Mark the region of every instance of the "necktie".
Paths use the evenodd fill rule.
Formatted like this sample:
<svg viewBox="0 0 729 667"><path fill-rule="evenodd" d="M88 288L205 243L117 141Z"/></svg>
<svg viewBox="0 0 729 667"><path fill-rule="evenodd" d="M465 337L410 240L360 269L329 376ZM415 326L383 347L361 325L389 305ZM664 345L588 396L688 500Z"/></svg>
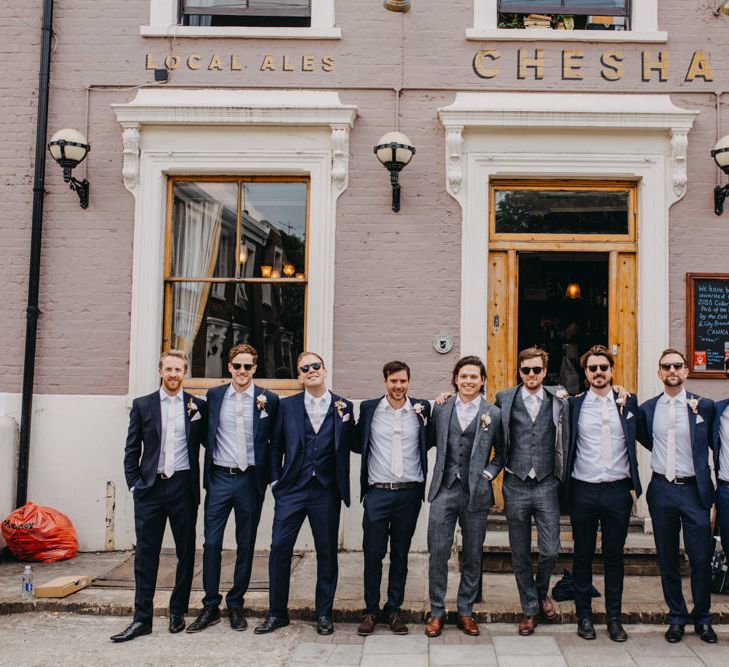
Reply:
<svg viewBox="0 0 729 667"><path fill-rule="evenodd" d="M393 434L391 452L391 462L392 470L397 478L403 478L403 472L402 439L402 410L393 410Z"/></svg>
<svg viewBox="0 0 729 667"><path fill-rule="evenodd" d="M533 423L535 422L539 412L539 402L537 396L534 394L528 396L528 411L530 415L531 419Z"/></svg>
<svg viewBox="0 0 729 667"><path fill-rule="evenodd" d="M666 471L666 477L668 481L673 481L676 476L676 399L672 397L669 401L668 410L667 452Z"/></svg>
<svg viewBox="0 0 729 667"><path fill-rule="evenodd" d="M237 455L238 466L241 471L245 471L248 466L247 445L245 427L245 421L243 411L243 393L236 393L236 433Z"/></svg>
<svg viewBox="0 0 729 667"><path fill-rule="evenodd" d="M315 432L318 433L320 428L321 422L321 418L320 414L321 410L321 406L320 405L321 399L317 398L313 398L313 413L311 421L312 421L312 426Z"/></svg>
<svg viewBox="0 0 729 667"><path fill-rule="evenodd" d="M610 469L613 465L612 448L609 411L609 397L604 397L600 399L602 415L602 419L601 423L602 427L601 431L602 447L602 461L603 465L606 469Z"/></svg>
<svg viewBox="0 0 729 667"><path fill-rule="evenodd" d="M173 476L175 469L175 420L174 409L175 401L168 397L167 401L168 405L164 453L164 474L167 478Z"/></svg>

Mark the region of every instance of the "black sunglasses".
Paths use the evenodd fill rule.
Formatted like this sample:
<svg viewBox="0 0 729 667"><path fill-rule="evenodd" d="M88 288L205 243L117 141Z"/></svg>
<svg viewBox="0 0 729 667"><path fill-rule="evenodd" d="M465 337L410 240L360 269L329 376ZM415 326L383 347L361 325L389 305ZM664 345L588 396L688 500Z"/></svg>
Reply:
<svg viewBox="0 0 729 667"><path fill-rule="evenodd" d="M521 373L528 376L533 372L536 376L542 373L544 369L540 366L536 367L521 367L520 370Z"/></svg>
<svg viewBox="0 0 729 667"><path fill-rule="evenodd" d="M676 363L661 363L660 365L661 369L665 371L669 371L673 368L676 370L681 370L685 367L683 362L678 362Z"/></svg>
<svg viewBox="0 0 729 667"><path fill-rule="evenodd" d="M611 365L607 364L594 364L592 365L588 365L587 368L590 372L595 373L598 369L603 372L607 372Z"/></svg>
<svg viewBox="0 0 729 667"><path fill-rule="evenodd" d="M255 364L245 364L235 362L230 364L236 372L242 368L246 371L250 371L254 368Z"/></svg>
<svg viewBox="0 0 729 667"><path fill-rule="evenodd" d="M322 367L321 362L312 362L314 363L302 365L299 369L300 373L306 374L311 369L319 371Z"/></svg>

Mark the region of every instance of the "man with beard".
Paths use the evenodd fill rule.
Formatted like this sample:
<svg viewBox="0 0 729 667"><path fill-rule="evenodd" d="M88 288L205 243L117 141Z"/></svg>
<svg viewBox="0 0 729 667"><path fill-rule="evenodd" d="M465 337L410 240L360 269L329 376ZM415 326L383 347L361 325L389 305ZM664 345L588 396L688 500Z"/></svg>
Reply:
<svg viewBox="0 0 729 667"><path fill-rule="evenodd" d="M651 453L652 479L647 491L647 500L651 516L664 596L669 609L669 627L664 636L669 643L682 641L685 623L692 619L696 633L706 643L716 643L717 637L711 625L711 561L713 550L710 511L714 498L714 491L709 464L714 403L709 399L687 392L683 387L689 371L682 352L669 348L660 355L658 376L664 386L664 392L642 404L639 410L638 439ZM694 608L690 615L683 595L679 565L679 536L681 531L691 570L691 586Z"/></svg>
<svg viewBox="0 0 729 667"><path fill-rule="evenodd" d="M623 552L633 504L631 489L640 497L641 489L636 453L637 399L633 396L616 396L611 388L614 358L605 346L595 345L582 355L580 362L589 383L589 391L569 399L571 411L570 445L568 454L566 479L574 541L574 578L575 600L579 636L586 640L596 639L591 610L592 568L599 522L602 535L601 541L604 566L605 598L608 635L615 642L627 641L627 634L621 624L621 609L624 574Z"/></svg>

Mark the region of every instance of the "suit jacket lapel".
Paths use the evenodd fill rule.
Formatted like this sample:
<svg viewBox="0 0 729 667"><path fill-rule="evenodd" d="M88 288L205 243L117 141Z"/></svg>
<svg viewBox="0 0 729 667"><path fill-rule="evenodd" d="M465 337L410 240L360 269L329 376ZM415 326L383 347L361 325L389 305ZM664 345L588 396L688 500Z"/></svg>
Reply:
<svg viewBox="0 0 729 667"><path fill-rule="evenodd" d="M443 406L444 418L438 422L437 446L438 454L443 457L441 461L445 462L445 457L448 439L450 424L455 409L456 399L457 395L450 398Z"/></svg>
<svg viewBox="0 0 729 667"><path fill-rule="evenodd" d="M156 395L152 395L151 406L151 410L157 432L160 445L161 447L162 439L162 429L161 406L161 402L160 397L158 392Z"/></svg>
<svg viewBox="0 0 729 667"><path fill-rule="evenodd" d="M187 408L187 404L192 401L192 396L184 392L182 397L183 401L183 415L185 424L186 440L189 446L190 443L191 417L190 411Z"/></svg>
<svg viewBox="0 0 729 667"><path fill-rule="evenodd" d="M521 385L517 385L517 386L505 392L503 404L501 407L501 414L504 431L508 438L510 428L510 417L513 405L517 392L521 390Z"/></svg>
<svg viewBox="0 0 729 667"><path fill-rule="evenodd" d="M472 461L479 449L481 437L487 433L487 429L484 429L481 424L481 418L483 414L488 412L488 404L485 398L482 395L479 407L476 415L475 422L476 431L472 445L471 460Z"/></svg>
<svg viewBox="0 0 729 667"><path fill-rule="evenodd" d="M297 447L302 445L305 439L305 428L306 412L304 402L304 393L303 391L296 395L296 401L294 402L295 416L295 422L298 436L296 445Z"/></svg>
<svg viewBox="0 0 729 667"><path fill-rule="evenodd" d="M694 413L690 406L689 406L687 402L686 407L690 432L690 439L692 451L693 454L694 448L695 438L696 424L696 420L698 413ZM687 393L687 401L694 398L694 395Z"/></svg>
<svg viewBox="0 0 729 667"><path fill-rule="evenodd" d="M260 412L257 408L257 402L258 396L264 393L264 389L255 385L254 385L253 408L253 431L254 443L256 442L258 431L260 419Z"/></svg>
<svg viewBox="0 0 729 667"><path fill-rule="evenodd" d="M335 451L338 451L339 447L342 425L342 420L339 416L338 411L334 404L341 399L340 397L330 392L331 394L331 400L330 404L329 411L333 411L334 426L335 442Z"/></svg>

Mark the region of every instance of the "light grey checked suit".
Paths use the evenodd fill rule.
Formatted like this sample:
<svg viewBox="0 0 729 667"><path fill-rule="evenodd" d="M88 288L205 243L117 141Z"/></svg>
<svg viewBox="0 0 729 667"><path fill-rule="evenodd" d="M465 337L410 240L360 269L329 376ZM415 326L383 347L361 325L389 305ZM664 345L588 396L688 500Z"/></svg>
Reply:
<svg viewBox="0 0 729 667"><path fill-rule="evenodd" d="M524 614L528 616L536 615L539 609L539 600L547 596L550 579L559 555L560 543L560 516L559 499L560 483L565 479L565 467L569 443L568 400L557 395L565 390L558 386L543 386L545 394L539 413L533 424L520 395L522 384L496 394L496 404L501 408L504 443L504 465L511 472L506 472L502 488L508 525L513 567ZM531 535L532 515L537 527L539 555L535 577L532 572L531 559ZM529 478L528 473L532 465L538 476L534 479Z"/></svg>
<svg viewBox="0 0 729 667"><path fill-rule="evenodd" d="M435 405L432 414L432 425L429 435L429 447L437 446L437 454L428 499L431 504L428 527L429 567L429 590L432 616L444 616L444 599L447 588L448 562L453 544L456 521L461 525L463 540L461 577L457 599L458 615L471 616L481 575L481 555L485 535L488 510L495 503L490 480L483 478L482 473L485 468L495 477L501 467L502 434L500 410L482 398L477 414L467 429L460 429L455 410L456 396L452 396L442 405ZM464 474L453 480L452 469L447 472L448 448L461 447L465 437L473 439L467 456L458 470ZM489 462L493 449L495 458ZM482 415L488 415L488 424Z"/></svg>

